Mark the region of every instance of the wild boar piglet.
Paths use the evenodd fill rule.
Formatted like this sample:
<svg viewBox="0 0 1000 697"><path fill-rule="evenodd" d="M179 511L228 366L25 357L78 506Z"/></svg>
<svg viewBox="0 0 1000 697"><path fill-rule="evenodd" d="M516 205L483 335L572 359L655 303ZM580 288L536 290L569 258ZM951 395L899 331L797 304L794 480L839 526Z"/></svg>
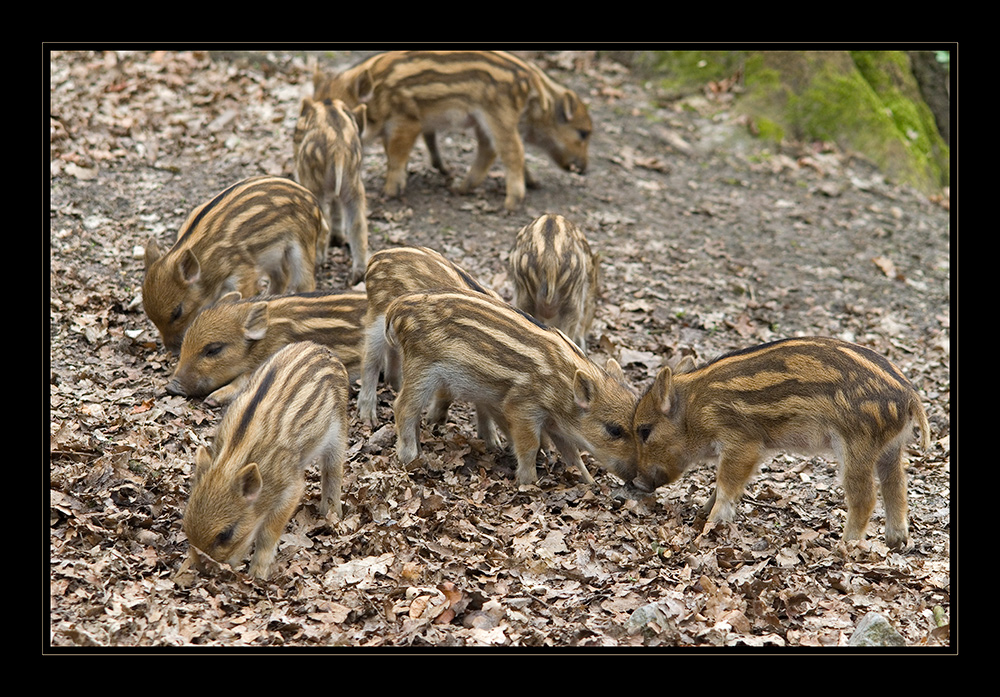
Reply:
<svg viewBox="0 0 1000 697"><path fill-rule="evenodd" d="M179 351L185 331L198 313L229 292L237 291L244 297L314 290L317 246L325 247L329 233L318 202L310 192L290 179L262 175L238 182L193 210L186 220L174 245L164 253L154 239L149 241L144 253L145 275L142 286L142 298L145 311L158 330L166 348L175 353Z"/></svg>
<svg viewBox="0 0 1000 697"><path fill-rule="evenodd" d="M645 492L676 480L691 463L718 457L716 487L705 509L709 522L731 522L746 484L762 458L776 450L810 454L832 451L841 463L848 513L844 539L862 539L876 502L875 475L880 484L885 513L886 544L894 549L908 547L907 495L902 448L912 437L914 424L920 429L922 449L929 446L929 423L917 392L897 367L881 355L865 347L832 338L808 337L787 339L752 347L727 355L696 369L689 356L674 369L663 367L636 407L633 425L638 441L638 469L633 484Z"/></svg>
<svg viewBox="0 0 1000 697"><path fill-rule="evenodd" d="M386 383L398 390L400 382L399 356L397 352L385 342L385 311L393 300L408 293L438 289L455 289L485 294L502 302L502 297L477 280L463 268L435 250L424 247L398 247L378 251L371 256L365 276L365 285L368 298L367 312L364 322L366 335L362 363L362 373L358 399L360 418L367 423L374 426L376 419L376 398L380 371L384 374ZM436 399L431 418L436 423L444 423L451 400L443 391ZM479 435L491 445L496 443L495 429L489 419L479 414Z"/></svg>
<svg viewBox="0 0 1000 697"><path fill-rule="evenodd" d="M543 149L562 169L584 173L588 163L588 147L593 126L587 107L572 90L558 84L535 65L502 51L394 51L374 55L339 73L327 75L317 71L314 76L314 99L339 99L350 107L364 103L367 107L364 140L382 139L388 162L383 194L394 197L402 194L406 184L406 164L416 140L422 135L435 168L448 174L436 143L436 131L454 127L474 129L478 143L477 155L464 180L453 188L459 193L467 193L481 184L498 155L506 174L505 210L514 211L522 205L526 187L534 184L525 165L524 141Z"/></svg>
<svg viewBox="0 0 1000 697"><path fill-rule="evenodd" d="M562 332L542 325L521 311L485 295L453 291L408 294L392 302L386 313L386 341L399 350L402 357L402 384L394 404L398 458L405 465L418 457L421 410L442 389L455 399L474 403L478 411L487 414L505 433L517 459L517 484L530 484L537 480L535 461L543 435L549 438L568 465L575 465L586 483L594 482L579 453L583 449L616 474L634 472L636 452L630 422L637 400L615 360L609 360L605 368L595 364Z"/></svg>
<svg viewBox="0 0 1000 697"><path fill-rule="evenodd" d="M359 376L364 339L363 323L367 305L367 295L363 292L315 292L245 299L235 292L226 295L215 304L199 313L184 336L177 365L166 389L168 393L189 397L204 397L207 404L216 406L228 403L245 384L255 369L269 357L285 346L300 341L311 341L329 347L344 365L352 381Z"/></svg>
<svg viewBox="0 0 1000 697"><path fill-rule="evenodd" d="M366 196L363 178L363 153L361 137L365 124L365 104L349 109L339 100L318 101L306 98L303 102L293 137L294 158L297 180L315 195L324 213L330 232L330 240L338 245L349 244L352 262L349 282L352 286L363 278L368 257L368 232ZM325 258L325 249L320 261Z"/></svg>
<svg viewBox="0 0 1000 697"><path fill-rule="evenodd" d="M509 257L509 267L515 291L513 304L542 322L563 331L586 353L586 341L594 318L599 288L599 261L579 228L561 215L546 214L533 221L518 232Z"/></svg>
<svg viewBox="0 0 1000 697"><path fill-rule="evenodd" d="M244 389L228 407L210 448L199 446L183 521L193 563L200 565L197 549L219 562L237 566L253 546L249 572L252 577L267 578L281 534L301 500L305 485L305 467L318 457L321 473L320 515L325 518L331 509L338 519L341 515L341 489L348 434L347 405L348 394L347 371L328 348L309 342L298 342L283 348L260 366Z"/></svg>

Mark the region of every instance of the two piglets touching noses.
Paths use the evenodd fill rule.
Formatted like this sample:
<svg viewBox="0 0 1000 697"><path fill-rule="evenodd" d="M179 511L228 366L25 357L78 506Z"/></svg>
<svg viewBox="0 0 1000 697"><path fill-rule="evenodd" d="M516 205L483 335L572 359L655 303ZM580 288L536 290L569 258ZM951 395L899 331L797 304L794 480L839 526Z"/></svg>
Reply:
<svg viewBox="0 0 1000 697"><path fill-rule="evenodd" d="M182 526L190 544L190 561L197 567L202 566L200 553L235 567L240 564L252 546L254 550L249 570L252 577L267 578L280 536L302 498L305 486L305 466L318 457L321 471L321 498L317 510L324 519L332 509L338 519L341 515L341 489L348 434L348 377L346 369L329 348L310 342L297 342L278 351L263 363L228 407L209 449L200 445Z"/></svg>
<svg viewBox="0 0 1000 697"><path fill-rule="evenodd" d="M286 178L261 175L238 182L193 210L181 228L178 238L168 251L162 252L154 239L144 249L145 275L142 286L143 305L147 315L158 329L166 348L175 353L179 351L187 328L200 311L231 291L239 292L243 297L315 290L315 265L322 261L328 244L329 231L316 198L304 187Z"/></svg>
<svg viewBox="0 0 1000 697"><path fill-rule="evenodd" d="M516 211L524 201L526 186L535 184L526 170L524 141L542 148L562 169L583 173L587 170L589 141L593 126L587 107L573 91L556 83L535 65L502 51L394 51L375 55L334 75L314 74L314 99L319 100L340 100L349 108L366 105L365 143L381 139L388 160L383 194L392 197L400 196L406 187L406 165L415 142L422 136L430 154L433 166L444 174L449 174L437 147L436 132L451 127L474 128L478 142L477 156L464 179L453 187L457 193L467 193L481 184L498 156L506 174L505 211Z"/></svg>

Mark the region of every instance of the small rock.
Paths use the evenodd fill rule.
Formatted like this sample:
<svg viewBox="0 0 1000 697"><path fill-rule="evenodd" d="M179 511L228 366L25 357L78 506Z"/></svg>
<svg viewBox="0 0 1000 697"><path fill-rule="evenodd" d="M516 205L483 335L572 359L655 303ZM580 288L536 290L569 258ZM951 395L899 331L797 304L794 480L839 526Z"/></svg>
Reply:
<svg viewBox="0 0 1000 697"><path fill-rule="evenodd" d="M870 612L864 616L852 635L848 643L849 646L905 646L905 640L890 624L886 618L875 612Z"/></svg>
<svg viewBox="0 0 1000 697"><path fill-rule="evenodd" d="M658 633L657 629L669 627L672 623L658 603L651 603L635 609L625 624L625 630L631 635L641 632L648 637Z"/></svg>

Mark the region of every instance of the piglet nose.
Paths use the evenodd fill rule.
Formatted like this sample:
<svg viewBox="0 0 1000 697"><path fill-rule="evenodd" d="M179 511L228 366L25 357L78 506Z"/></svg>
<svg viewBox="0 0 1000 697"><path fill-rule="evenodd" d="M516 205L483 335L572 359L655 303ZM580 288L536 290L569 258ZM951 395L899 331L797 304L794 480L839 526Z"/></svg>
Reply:
<svg viewBox="0 0 1000 697"><path fill-rule="evenodd" d="M641 475L634 478L631 483L634 487L640 491L646 493L650 493L656 489L644 478Z"/></svg>
<svg viewBox="0 0 1000 697"><path fill-rule="evenodd" d="M176 379L171 379L167 384L165 389L169 394L179 396L186 397L187 393Z"/></svg>

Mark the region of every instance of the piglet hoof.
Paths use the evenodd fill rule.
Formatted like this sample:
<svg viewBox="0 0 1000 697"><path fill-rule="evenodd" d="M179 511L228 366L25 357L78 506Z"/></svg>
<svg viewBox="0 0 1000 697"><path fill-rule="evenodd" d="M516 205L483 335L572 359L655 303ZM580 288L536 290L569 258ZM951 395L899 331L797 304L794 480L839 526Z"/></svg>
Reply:
<svg viewBox="0 0 1000 697"><path fill-rule="evenodd" d="M457 181L453 181L449 187L451 192L456 195L465 195L470 194L474 187L464 180L459 180Z"/></svg>
<svg viewBox="0 0 1000 697"><path fill-rule="evenodd" d="M256 567L251 565L248 572L248 576L253 579L260 582L265 583L269 580L270 574L270 569L266 567Z"/></svg>
<svg viewBox="0 0 1000 697"><path fill-rule="evenodd" d="M516 484L520 487L535 485L537 485L538 479L537 473L533 466L530 472L518 470L516 476Z"/></svg>
<svg viewBox="0 0 1000 697"><path fill-rule="evenodd" d="M397 458L400 464L409 469L415 468L420 455L418 448L409 444L399 444L397 447Z"/></svg>
<svg viewBox="0 0 1000 697"><path fill-rule="evenodd" d="M401 179L389 174L383 188L383 195L387 198L393 199L401 197L405 190L405 179Z"/></svg>
<svg viewBox="0 0 1000 697"><path fill-rule="evenodd" d="M377 424L376 407L373 400L359 396L358 401L358 418L361 423L373 431Z"/></svg>
<svg viewBox="0 0 1000 697"><path fill-rule="evenodd" d="M717 539L723 536L729 531L730 523L724 522L706 521L701 532L696 538L696 542L706 538L713 539Z"/></svg>
<svg viewBox="0 0 1000 697"><path fill-rule="evenodd" d="M904 553L912 550L914 546L912 541L907 536L903 535L901 536L888 533L886 535L886 545L894 551Z"/></svg>
<svg viewBox="0 0 1000 697"><path fill-rule="evenodd" d="M504 447L495 433L483 438L484 449L489 452L502 452Z"/></svg>
<svg viewBox="0 0 1000 697"><path fill-rule="evenodd" d="M506 215L514 215L520 211L523 199L519 198L507 198L505 200L503 214Z"/></svg>
<svg viewBox="0 0 1000 697"><path fill-rule="evenodd" d="M323 499L318 506L318 514L320 519L326 520L330 517L329 515L332 507L334 521L340 521L342 518L342 512L340 502L332 503Z"/></svg>

